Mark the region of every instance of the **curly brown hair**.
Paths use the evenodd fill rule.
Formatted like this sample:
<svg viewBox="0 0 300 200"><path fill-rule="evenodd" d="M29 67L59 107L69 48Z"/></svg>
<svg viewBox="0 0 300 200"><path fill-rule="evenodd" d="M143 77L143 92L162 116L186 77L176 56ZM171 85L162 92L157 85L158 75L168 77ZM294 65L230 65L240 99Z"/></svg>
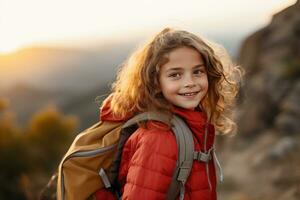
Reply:
<svg viewBox="0 0 300 200"><path fill-rule="evenodd" d="M193 48L201 54L204 61L208 77L209 88L207 94L201 101L199 105L208 117L208 122L213 123L219 134L235 133L236 129L236 124L233 119L233 108L239 88L239 82L242 76L242 69L238 66L233 65L226 51L222 49L223 55L216 53L222 48L217 48L217 45L207 40L202 39L194 34L183 30L178 30L171 28L165 28L139 48L134 51L122 65L117 75L117 78L112 87L113 94L110 103L110 107L113 114L117 116L125 116L129 113L133 113L149 111L162 111L170 113L171 104L162 95L159 85L160 67L168 61L166 54L177 48L185 46ZM225 63L223 57L226 54L227 59Z"/></svg>

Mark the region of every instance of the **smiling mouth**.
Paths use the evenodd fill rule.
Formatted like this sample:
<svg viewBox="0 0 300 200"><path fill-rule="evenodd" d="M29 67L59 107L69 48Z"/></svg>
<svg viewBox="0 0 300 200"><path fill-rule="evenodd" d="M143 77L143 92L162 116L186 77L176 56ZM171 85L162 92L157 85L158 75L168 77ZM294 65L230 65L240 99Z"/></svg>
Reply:
<svg viewBox="0 0 300 200"><path fill-rule="evenodd" d="M195 92L185 93L178 94L180 95L183 96L193 96L199 93L199 91Z"/></svg>

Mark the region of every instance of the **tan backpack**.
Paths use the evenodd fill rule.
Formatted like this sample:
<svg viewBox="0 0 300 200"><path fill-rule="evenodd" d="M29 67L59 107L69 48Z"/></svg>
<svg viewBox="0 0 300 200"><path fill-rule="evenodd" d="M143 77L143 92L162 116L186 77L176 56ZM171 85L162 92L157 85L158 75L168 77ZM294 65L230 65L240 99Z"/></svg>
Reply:
<svg viewBox="0 0 300 200"><path fill-rule="evenodd" d="M101 121L79 134L75 139L59 165L57 188L57 200L83 200L91 198L96 191L102 188L107 188L116 194L119 199L121 198L120 189L118 183L118 173L123 147L129 137L138 127L139 122L151 120L158 121L165 123L171 122L172 127L172 131L176 137L178 149L178 157L176 169L174 172L173 178L167 194L167 199L176 199L180 193L180 199L183 199L184 191L184 185L190 173L194 159L203 162L208 162L211 158L211 151L205 152L194 152L194 146L192 133L183 120L174 115L171 120L167 116L160 113L154 113L147 112L138 115L126 122L119 122Z"/></svg>

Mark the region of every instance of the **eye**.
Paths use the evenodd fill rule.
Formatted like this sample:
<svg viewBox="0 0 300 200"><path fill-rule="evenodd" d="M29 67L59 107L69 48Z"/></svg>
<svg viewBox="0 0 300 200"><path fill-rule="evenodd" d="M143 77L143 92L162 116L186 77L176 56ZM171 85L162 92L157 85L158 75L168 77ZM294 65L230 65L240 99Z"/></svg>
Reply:
<svg viewBox="0 0 300 200"><path fill-rule="evenodd" d="M206 70L200 69L198 69L194 71L194 74L199 75L206 72L204 71Z"/></svg>
<svg viewBox="0 0 300 200"><path fill-rule="evenodd" d="M182 75L181 74L177 72L178 73L172 73L167 76L173 78L178 78Z"/></svg>

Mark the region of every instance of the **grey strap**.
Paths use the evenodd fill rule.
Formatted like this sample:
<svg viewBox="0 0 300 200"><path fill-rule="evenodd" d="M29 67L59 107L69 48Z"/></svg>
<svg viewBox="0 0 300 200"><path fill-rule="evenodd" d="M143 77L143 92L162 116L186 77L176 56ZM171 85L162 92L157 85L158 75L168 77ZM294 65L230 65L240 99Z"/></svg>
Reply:
<svg viewBox="0 0 300 200"><path fill-rule="evenodd" d="M184 198L185 188L185 184L191 170L193 162L193 158L194 146L193 135L191 131L187 126L183 120L177 116L173 116L172 121L171 120L173 133L174 133L176 138L178 149L178 156L176 168L175 172L173 176L172 181L167 194L167 199L170 200L176 199L179 192L179 199L181 200Z"/></svg>
<svg viewBox="0 0 300 200"><path fill-rule="evenodd" d="M172 118L172 123L173 127L172 129L175 134L175 136L179 138L179 143L180 141L179 148L179 158L180 170L177 179L179 181L185 182L190 172L192 164L193 164L193 154L194 148L193 135L189 128L188 129L184 121L177 116L174 116L173 120Z"/></svg>
<svg viewBox="0 0 300 200"><path fill-rule="evenodd" d="M170 121L169 117L165 114L153 112L146 112L137 115L126 122L122 127L123 129L131 126L138 123L139 122L151 120L158 121L168 124Z"/></svg>

